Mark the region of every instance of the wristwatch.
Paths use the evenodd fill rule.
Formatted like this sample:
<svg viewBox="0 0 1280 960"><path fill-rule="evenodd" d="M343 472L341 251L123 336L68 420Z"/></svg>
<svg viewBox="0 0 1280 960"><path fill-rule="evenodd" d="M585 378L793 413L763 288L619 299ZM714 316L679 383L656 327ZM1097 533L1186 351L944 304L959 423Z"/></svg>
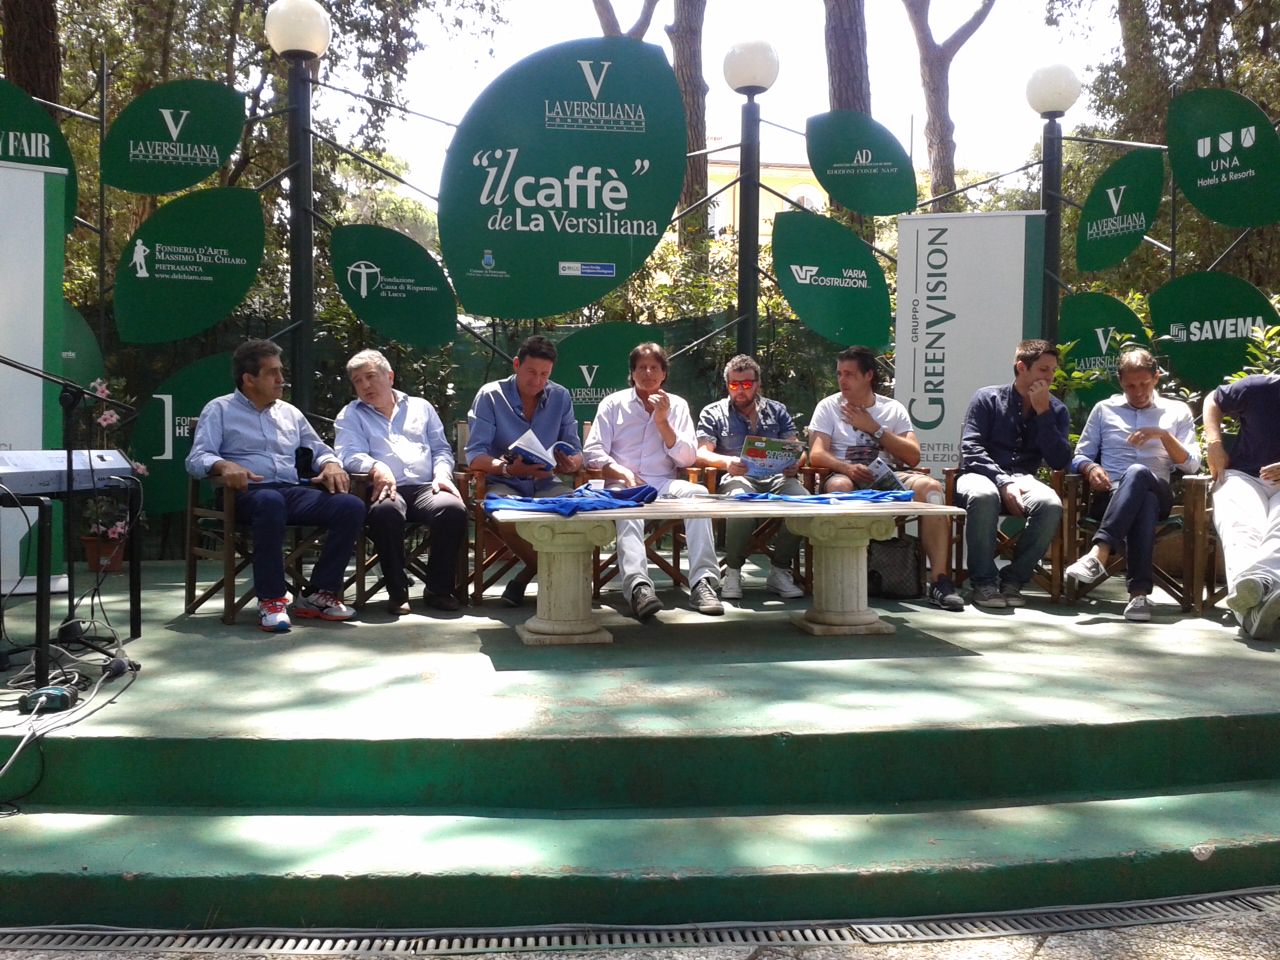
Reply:
<svg viewBox="0 0 1280 960"><path fill-rule="evenodd" d="M879 445L882 441L882 439L886 432L884 427L880 426L872 435L872 439Z"/></svg>

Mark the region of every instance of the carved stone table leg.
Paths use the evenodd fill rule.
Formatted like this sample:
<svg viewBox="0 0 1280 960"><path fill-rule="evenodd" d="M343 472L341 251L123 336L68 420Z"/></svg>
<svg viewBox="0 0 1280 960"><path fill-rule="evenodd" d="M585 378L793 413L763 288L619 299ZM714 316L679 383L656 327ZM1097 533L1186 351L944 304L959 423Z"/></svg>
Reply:
<svg viewBox="0 0 1280 960"><path fill-rule="evenodd" d="M612 643L612 635L602 627L592 608L592 555L594 548L610 542L615 537L615 522L591 518L570 522L534 518L517 521L517 530L538 550L538 584L536 614L515 630L526 645Z"/></svg>
<svg viewBox="0 0 1280 960"><path fill-rule="evenodd" d="M896 522L892 516L867 516L843 515L828 517L807 517L786 520L790 530L810 539L814 560L813 605L807 612L792 615L793 622L802 630L813 635L893 634L894 626L883 622L867 602L867 548L871 539L889 539L896 532Z"/></svg>

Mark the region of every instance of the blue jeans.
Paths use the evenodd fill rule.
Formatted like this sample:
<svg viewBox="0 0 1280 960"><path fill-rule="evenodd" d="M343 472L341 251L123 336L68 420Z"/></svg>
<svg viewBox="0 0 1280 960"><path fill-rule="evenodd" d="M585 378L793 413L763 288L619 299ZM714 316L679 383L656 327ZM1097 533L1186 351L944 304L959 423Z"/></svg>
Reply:
<svg viewBox="0 0 1280 960"><path fill-rule="evenodd" d="M1018 537L1013 560L998 574L995 559L998 526L1003 506L1000 491L990 479L975 473L965 473L956 478L956 504L966 509L966 550L970 579L974 586L993 585L999 581L1021 587L1030 581L1037 564L1047 551L1061 523L1062 505L1058 496L1050 487L1028 476L1016 476L1020 482L1030 481L1032 489L1022 497L1022 504L1026 517L1026 526Z"/></svg>
<svg viewBox="0 0 1280 960"><path fill-rule="evenodd" d="M1095 494L1091 503L1090 516L1100 520L1100 526L1092 539L1094 543L1103 543L1114 552L1124 552L1126 559L1126 577L1130 594L1149 594L1152 588L1152 561L1156 523L1169 515L1173 505L1169 482L1158 477L1146 466L1132 463L1110 491Z"/></svg>
<svg viewBox="0 0 1280 960"><path fill-rule="evenodd" d="M341 595L346 568L365 520L365 505L362 499L351 494L331 494L319 486L276 486L260 485L235 494L237 519L249 526L253 540L253 571L255 591L259 599L281 598L287 593L283 556L285 527L292 524L320 527L328 531L319 557L312 570L310 580L311 588Z"/></svg>

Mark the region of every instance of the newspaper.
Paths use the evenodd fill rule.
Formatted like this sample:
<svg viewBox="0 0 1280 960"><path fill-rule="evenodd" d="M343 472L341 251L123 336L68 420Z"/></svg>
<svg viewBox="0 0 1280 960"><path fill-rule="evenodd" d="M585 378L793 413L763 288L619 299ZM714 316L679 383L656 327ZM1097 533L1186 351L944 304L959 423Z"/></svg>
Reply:
<svg viewBox="0 0 1280 960"><path fill-rule="evenodd" d="M748 471L748 476L754 479L763 479L793 468L796 466L804 452L804 445L797 440L770 439L757 436L746 436L740 456Z"/></svg>

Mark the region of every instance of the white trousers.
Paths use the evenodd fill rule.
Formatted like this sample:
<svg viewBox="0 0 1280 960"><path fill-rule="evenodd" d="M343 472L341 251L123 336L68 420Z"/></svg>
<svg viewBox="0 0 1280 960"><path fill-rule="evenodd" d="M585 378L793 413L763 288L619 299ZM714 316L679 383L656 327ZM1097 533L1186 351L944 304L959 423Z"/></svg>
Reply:
<svg viewBox="0 0 1280 960"><path fill-rule="evenodd" d="M643 582L653 586L648 571L648 560L644 543L644 522L640 520L616 520L619 568L623 578L624 596L629 600L636 585ZM712 584L719 585L719 563L716 555L711 521L706 519L684 521L688 552L689 582L691 586L705 577L712 577ZM644 477L643 481L656 488L660 496L690 497L707 495L707 489L701 485L678 479L659 479Z"/></svg>
<svg viewBox="0 0 1280 960"><path fill-rule="evenodd" d="M1280 584L1280 484L1268 482L1243 472L1228 469L1213 493L1214 523L1224 554L1228 586L1233 589L1238 580L1247 576L1259 576Z"/></svg>

